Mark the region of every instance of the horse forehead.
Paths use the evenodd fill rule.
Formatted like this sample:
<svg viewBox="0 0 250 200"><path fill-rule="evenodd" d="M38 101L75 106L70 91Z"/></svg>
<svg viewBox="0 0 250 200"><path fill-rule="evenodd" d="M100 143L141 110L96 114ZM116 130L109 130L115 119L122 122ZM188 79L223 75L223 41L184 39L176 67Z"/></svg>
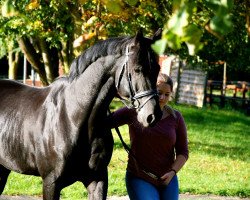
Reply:
<svg viewBox="0 0 250 200"><path fill-rule="evenodd" d="M141 47L131 52L132 56L131 57L132 61L136 62L143 65L147 65L147 64L151 65L157 63L156 57L152 50L150 46L144 46L146 47Z"/></svg>

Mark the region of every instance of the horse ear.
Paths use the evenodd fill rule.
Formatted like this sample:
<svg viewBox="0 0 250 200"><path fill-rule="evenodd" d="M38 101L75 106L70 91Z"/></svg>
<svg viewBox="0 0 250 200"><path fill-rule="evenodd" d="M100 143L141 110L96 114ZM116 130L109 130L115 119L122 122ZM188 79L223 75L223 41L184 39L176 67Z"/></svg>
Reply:
<svg viewBox="0 0 250 200"><path fill-rule="evenodd" d="M157 40L161 39L162 33L162 28L159 28L151 38L153 41L154 42Z"/></svg>
<svg viewBox="0 0 250 200"><path fill-rule="evenodd" d="M143 36L143 32L141 28L140 28L135 37L134 42L136 44L140 41L142 40Z"/></svg>

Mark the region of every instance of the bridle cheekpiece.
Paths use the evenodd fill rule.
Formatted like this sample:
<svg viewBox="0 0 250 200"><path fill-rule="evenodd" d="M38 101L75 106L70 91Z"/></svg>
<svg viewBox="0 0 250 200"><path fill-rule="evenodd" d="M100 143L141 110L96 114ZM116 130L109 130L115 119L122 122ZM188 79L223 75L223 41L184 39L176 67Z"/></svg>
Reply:
<svg viewBox="0 0 250 200"><path fill-rule="evenodd" d="M116 87L117 91L118 91L122 77L126 71L126 74L127 80L129 84L129 103L127 103L127 99L123 97L118 93L121 100L128 108L134 108L138 110L139 110L151 99L158 95L157 90L148 90L137 93L134 90L132 84L132 77L130 72L128 63L129 57L134 52L129 52L129 46L127 46L126 49L125 57L125 61L119 74L118 83L117 81ZM140 103L139 99L143 98L145 97L149 97L142 102L144 103ZM150 59L149 60L150 62Z"/></svg>

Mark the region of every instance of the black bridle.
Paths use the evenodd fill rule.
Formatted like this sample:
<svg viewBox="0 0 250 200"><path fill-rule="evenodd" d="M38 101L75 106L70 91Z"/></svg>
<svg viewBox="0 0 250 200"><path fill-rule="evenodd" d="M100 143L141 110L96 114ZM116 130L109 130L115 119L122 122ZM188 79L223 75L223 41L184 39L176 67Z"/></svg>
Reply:
<svg viewBox="0 0 250 200"><path fill-rule="evenodd" d="M132 77L128 65L129 55L133 54L133 52L129 52L129 48L127 45L126 50L125 57L125 61L119 74L118 83L117 81L116 87L117 91L118 91L120 84L122 78L126 70L126 74L127 80L129 84L129 104L125 101L128 101L118 93L121 100L128 108L134 108L138 110L139 110L151 99L158 95L157 90L148 90L137 93L134 90L132 84ZM141 104L139 100L140 99L144 97L149 97ZM148 57L150 58L150 56L148 52ZM150 59L148 60L150 61Z"/></svg>
<svg viewBox="0 0 250 200"><path fill-rule="evenodd" d="M116 87L117 91L118 91L120 84L122 78L126 70L126 74L127 80L129 84L129 99L130 101L128 105L126 102L127 100L118 93L121 100L128 108L134 108L139 110L151 99L158 95L157 90L148 90L137 93L134 90L132 84L132 79L128 64L129 56L129 55L133 54L133 52L129 52L128 47L128 45L126 48L125 61L119 74L118 83L117 81ZM161 178L156 175L152 173L147 170L145 170L145 166L141 163L140 163L136 157L132 152L130 148L124 141L122 137L118 127L114 127L121 141L124 148L127 152L134 159L137 166L140 169L146 174L152 178L156 180L158 180ZM147 97L144 102L140 104L139 98ZM150 56L148 51L148 58L150 62ZM111 114L110 110L109 109L109 114Z"/></svg>

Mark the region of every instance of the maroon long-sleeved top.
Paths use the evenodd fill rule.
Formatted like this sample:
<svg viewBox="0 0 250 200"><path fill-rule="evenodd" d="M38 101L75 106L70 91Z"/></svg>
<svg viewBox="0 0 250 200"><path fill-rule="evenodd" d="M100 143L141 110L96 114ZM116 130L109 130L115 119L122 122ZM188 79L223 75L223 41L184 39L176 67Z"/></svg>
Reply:
<svg viewBox="0 0 250 200"><path fill-rule="evenodd" d="M129 132L131 145L131 153L129 155L127 170L135 175L144 179L156 185L160 185L161 182L151 177L142 170L149 172L159 177L163 176L167 172L171 169L173 163L176 155L184 155L188 160L188 146L187 133L185 124L184 120L182 116L179 111L174 111L176 116L170 115L165 118L161 119L154 127L149 127L145 128L138 122L137 117L135 110L130 109L126 108L122 108L112 114L112 127L128 124L129 128Z"/></svg>

